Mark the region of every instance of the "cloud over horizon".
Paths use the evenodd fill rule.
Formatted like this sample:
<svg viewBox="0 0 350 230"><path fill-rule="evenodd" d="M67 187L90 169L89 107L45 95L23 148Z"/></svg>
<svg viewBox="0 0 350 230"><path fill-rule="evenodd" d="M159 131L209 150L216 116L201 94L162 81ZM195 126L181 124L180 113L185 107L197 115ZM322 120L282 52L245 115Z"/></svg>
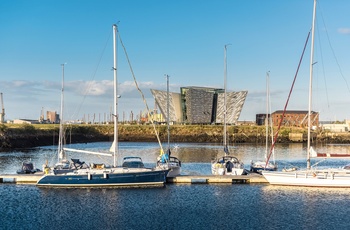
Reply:
<svg viewBox="0 0 350 230"><path fill-rule="evenodd" d="M350 34L350 28L338 28L338 33L343 34Z"/></svg>

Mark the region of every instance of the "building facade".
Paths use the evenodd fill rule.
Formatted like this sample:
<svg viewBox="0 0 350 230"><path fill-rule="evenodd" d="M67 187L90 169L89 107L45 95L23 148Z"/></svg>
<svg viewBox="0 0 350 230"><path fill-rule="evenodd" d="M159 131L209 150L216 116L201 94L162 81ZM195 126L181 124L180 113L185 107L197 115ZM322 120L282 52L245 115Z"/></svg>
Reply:
<svg viewBox="0 0 350 230"><path fill-rule="evenodd" d="M222 124L224 121L224 112L225 108L224 103L224 90L220 89L203 87L180 87L180 93L169 92L169 100L168 102L167 92L158 90L150 89L153 95L156 103L165 119L167 118L167 106L169 103L169 121L177 123L200 124ZM229 124L235 124L239 117L247 95L248 91L242 91L238 92L226 92L226 106L227 110L226 117L226 122Z"/></svg>
<svg viewBox="0 0 350 230"><path fill-rule="evenodd" d="M50 123L58 123L56 124L60 123L60 119L59 114L56 113L56 111L47 111L47 122Z"/></svg>
<svg viewBox="0 0 350 230"><path fill-rule="evenodd" d="M284 115L283 120L281 125L284 126L307 127L308 125L308 111L290 110L286 110ZM278 110L271 114L272 117L272 121L274 126L278 126L282 118L283 112L283 110ZM319 113L317 112L311 111L311 126L314 126L318 127L319 123Z"/></svg>

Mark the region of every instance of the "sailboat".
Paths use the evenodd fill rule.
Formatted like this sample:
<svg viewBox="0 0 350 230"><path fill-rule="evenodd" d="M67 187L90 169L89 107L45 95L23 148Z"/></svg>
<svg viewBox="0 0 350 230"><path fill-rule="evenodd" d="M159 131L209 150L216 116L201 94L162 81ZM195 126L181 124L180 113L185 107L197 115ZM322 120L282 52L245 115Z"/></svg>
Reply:
<svg viewBox="0 0 350 230"><path fill-rule="evenodd" d="M116 166L118 146L118 126L117 113L118 115L117 106L118 102L117 91L117 25L113 25L113 35L114 68L113 66L114 74L114 141L113 154L89 152L89 153L104 155L113 156L113 167L95 164L88 165L84 162L77 159L72 159L73 169L58 172L54 170L49 170L37 181L37 186L44 187L95 187L118 186L164 186L169 169L164 169L139 167L130 167ZM66 150L74 151L74 149L69 149L63 148ZM59 155L61 153L64 151L59 151Z"/></svg>
<svg viewBox="0 0 350 230"><path fill-rule="evenodd" d="M151 116L150 110L144 95L142 91L138 85L136 78L132 69L131 63L128 57L128 55L125 47L120 36L119 36L121 44L124 50L133 78L135 85L141 96L146 107L146 108L148 115L149 121L151 122L153 129L158 141L158 143L160 147L160 155L157 162L156 168L162 170L168 170L167 178L168 177L174 177L181 174L181 162L178 158L174 157L171 156L170 145L170 139L169 108L170 108L169 103L169 77L170 76L166 75L167 81L167 121L168 143L168 147L166 152L164 152L160 138L154 121L153 116ZM136 160L135 164L139 164Z"/></svg>
<svg viewBox="0 0 350 230"><path fill-rule="evenodd" d="M169 94L169 77L170 76L166 75L167 83L167 132L167 151L164 153L163 151L159 158L157 162L157 167L163 169L168 169L170 170L167 176L168 177L175 177L181 174L181 161L177 158L173 156L171 156L170 143L170 111L169 113L170 106L169 99L170 101Z"/></svg>
<svg viewBox="0 0 350 230"><path fill-rule="evenodd" d="M271 139L273 143L273 136L272 119L269 113L271 111L270 104L269 83L269 72L267 72L266 79L266 108L265 125L266 135L265 133L266 138L265 159L264 161L251 161L251 166L250 170L251 172L262 173L260 172L264 170L271 171L276 171L277 169L277 165L273 159L273 162L268 161L266 165L266 163L269 146L268 141L269 143L269 128L271 131ZM273 157L274 155L274 148L273 151ZM269 126L270 123L270 128Z"/></svg>
<svg viewBox="0 0 350 230"><path fill-rule="evenodd" d="M224 123L223 138L224 152L224 156L218 158L211 162L211 170L213 175L243 175L245 171L243 162L238 159L237 157L233 156L230 155L228 146L227 141L227 133L226 114L227 110L226 99L226 90L227 68L226 59L227 45L225 45L224 48Z"/></svg>
<svg viewBox="0 0 350 230"><path fill-rule="evenodd" d="M310 66L309 89L308 123L308 129L307 152L307 168L303 170L276 172L263 171L262 174L270 184L275 185L303 186L310 187L350 187L350 171L346 167L342 168L336 168L320 169L314 168L310 166L311 158L315 157L328 156L326 155L318 154L311 146L310 136L311 132L311 110L312 88L313 66L313 60L314 38L315 26L316 8L317 0L314 0L313 12L312 29L312 40L311 45ZM333 155L328 154L329 158ZM339 157L339 155L335 157Z"/></svg>

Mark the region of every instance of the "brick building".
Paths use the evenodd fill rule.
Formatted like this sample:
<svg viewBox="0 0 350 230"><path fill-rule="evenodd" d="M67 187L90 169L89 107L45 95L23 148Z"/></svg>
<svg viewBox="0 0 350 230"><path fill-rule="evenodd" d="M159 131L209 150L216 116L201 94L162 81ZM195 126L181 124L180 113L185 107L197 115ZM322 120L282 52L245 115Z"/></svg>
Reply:
<svg viewBox="0 0 350 230"><path fill-rule="evenodd" d="M286 126L307 127L308 123L308 111L292 110L286 110L282 124L284 126ZM278 110L271 114L272 118L272 121L274 126L278 126L279 123L282 117L283 111L284 110ZM317 112L311 111L311 126L318 126L319 124L319 113Z"/></svg>

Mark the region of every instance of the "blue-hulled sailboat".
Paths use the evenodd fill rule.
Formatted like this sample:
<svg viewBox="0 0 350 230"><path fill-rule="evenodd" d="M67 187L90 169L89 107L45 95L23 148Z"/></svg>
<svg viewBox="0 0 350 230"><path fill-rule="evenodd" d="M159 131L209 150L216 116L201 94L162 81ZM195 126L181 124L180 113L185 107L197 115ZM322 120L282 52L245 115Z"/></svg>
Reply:
<svg viewBox="0 0 350 230"><path fill-rule="evenodd" d="M113 25L114 38L113 42L114 58L114 131L113 158L114 163L112 167L105 165L98 167L94 164L88 165L76 159L72 159L74 167L70 167L66 170L48 170L42 178L37 182L37 186L44 187L96 187L119 186L164 186L166 181L166 177L169 171L168 169L150 168L140 167L142 168L116 166L116 160L118 148L118 126L117 113L118 115L117 106L118 102L117 91L117 25ZM102 153L98 154L112 156L112 154ZM82 166L77 167L78 163ZM71 151L73 149L65 149Z"/></svg>

